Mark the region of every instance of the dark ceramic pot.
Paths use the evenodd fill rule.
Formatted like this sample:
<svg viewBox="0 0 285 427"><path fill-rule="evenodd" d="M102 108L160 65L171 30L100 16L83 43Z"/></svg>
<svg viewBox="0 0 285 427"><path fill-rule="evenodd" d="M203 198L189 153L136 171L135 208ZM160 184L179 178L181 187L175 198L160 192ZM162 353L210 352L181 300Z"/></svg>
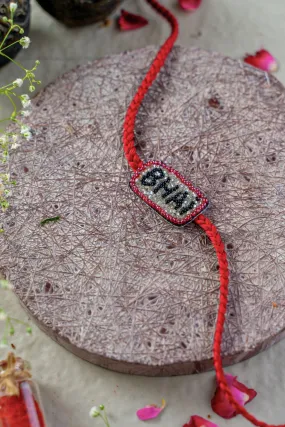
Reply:
<svg viewBox="0 0 285 427"><path fill-rule="evenodd" d="M24 34L21 34L17 31L12 31L8 37L5 43L5 47L6 46L14 42L24 36L27 36L29 32L30 20L30 0L21 0L16 3L18 3L18 7L14 15L14 22L21 26L24 30ZM11 0L0 0L0 40L3 40L9 28L8 24L2 22L2 18L5 17L10 18L10 14L9 5ZM14 58L21 49L21 45L18 43L9 48L5 50L5 54L11 58ZM0 55L0 66L2 66L9 62L8 59Z"/></svg>
<svg viewBox="0 0 285 427"><path fill-rule="evenodd" d="M88 25L96 22L103 21L111 14L122 1L123 0L37 0L40 5L50 14L55 18L70 27Z"/></svg>

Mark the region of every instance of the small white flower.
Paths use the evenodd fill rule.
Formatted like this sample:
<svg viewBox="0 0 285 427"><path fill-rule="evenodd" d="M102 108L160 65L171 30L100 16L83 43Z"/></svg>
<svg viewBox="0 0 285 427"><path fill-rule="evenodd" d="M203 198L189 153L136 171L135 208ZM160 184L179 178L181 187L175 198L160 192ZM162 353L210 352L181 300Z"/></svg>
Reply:
<svg viewBox="0 0 285 427"><path fill-rule="evenodd" d="M31 85L30 84L29 89L30 92L34 92L35 90L35 86Z"/></svg>
<svg viewBox="0 0 285 427"><path fill-rule="evenodd" d="M30 131L27 131L23 133L23 137L28 140L31 140L32 139L32 135Z"/></svg>
<svg viewBox="0 0 285 427"><path fill-rule="evenodd" d="M22 125L21 128L21 134L25 139L30 140L32 137L31 129L26 125Z"/></svg>
<svg viewBox="0 0 285 427"><path fill-rule="evenodd" d="M23 110L22 112L21 110L21 114L23 117L27 117L30 116L31 112L30 110Z"/></svg>
<svg viewBox="0 0 285 427"><path fill-rule="evenodd" d="M11 145L11 149L13 150L17 149L20 145L21 144L14 142L16 143L12 143Z"/></svg>
<svg viewBox="0 0 285 427"><path fill-rule="evenodd" d="M29 97L29 95L25 94L24 94L20 96L20 99L23 106L25 108L29 107L31 105L31 101Z"/></svg>
<svg viewBox="0 0 285 427"><path fill-rule="evenodd" d="M99 408L95 406L93 407L92 407L89 413L89 414L91 418L95 418L99 416L100 414Z"/></svg>
<svg viewBox="0 0 285 427"><path fill-rule="evenodd" d="M3 309L0 309L0 321L3 321L7 319L7 315Z"/></svg>
<svg viewBox="0 0 285 427"><path fill-rule="evenodd" d="M9 9L10 7L10 12L14 13L17 9L18 6L17 3L13 2L10 2Z"/></svg>
<svg viewBox="0 0 285 427"><path fill-rule="evenodd" d="M24 49L28 48L31 42L30 38L26 36L22 37L19 41L19 42L22 46Z"/></svg>
<svg viewBox="0 0 285 427"><path fill-rule="evenodd" d="M13 143L17 142L18 138L18 135L16 134L11 134L10 136L12 144Z"/></svg>
<svg viewBox="0 0 285 427"><path fill-rule="evenodd" d="M23 80L19 78L17 79L12 83L19 87L21 87L23 84Z"/></svg>
<svg viewBox="0 0 285 427"><path fill-rule="evenodd" d="M21 134L22 134L27 131L31 131L30 130L29 126L28 126L24 124L24 125L21 126Z"/></svg>
<svg viewBox="0 0 285 427"><path fill-rule="evenodd" d="M7 136L6 135L2 135L0 138L0 145L5 145L7 142Z"/></svg>
<svg viewBox="0 0 285 427"><path fill-rule="evenodd" d="M3 338L0 342L0 348L4 349L2 348L7 348L8 344L8 340L5 338Z"/></svg>

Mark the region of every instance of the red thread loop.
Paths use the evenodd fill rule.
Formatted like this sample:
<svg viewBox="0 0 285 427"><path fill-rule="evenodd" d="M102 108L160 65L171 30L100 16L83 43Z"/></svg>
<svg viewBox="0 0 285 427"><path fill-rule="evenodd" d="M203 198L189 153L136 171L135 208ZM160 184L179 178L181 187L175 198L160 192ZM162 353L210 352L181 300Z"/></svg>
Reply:
<svg viewBox="0 0 285 427"><path fill-rule="evenodd" d="M131 168L136 171L143 163L135 148L135 139L134 132L136 115L145 96L153 82L156 78L160 70L163 66L177 38L179 29L178 22L171 12L161 5L155 0L146 0L149 4L171 24L172 30L171 34L162 46L158 52L150 67L148 72L138 89L128 108L125 118L123 129L123 143L125 155Z"/></svg>
<svg viewBox="0 0 285 427"><path fill-rule="evenodd" d="M257 419L235 400L227 384L222 364L221 350L221 346L227 307L228 296L229 274L227 257L222 239L217 229L208 218L201 214L195 219L195 223L201 227L211 241L215 249L219 265L220 281L220 288L219 305L214 338L213 353L214 364L217 380L229 401L237 411L253 424L259 427L285 427L285 425L276 426L267 424ZM131 168L136 171L143 163L136 151L134 133L135 121L137 113L145 95L160 71L172 48L178 35L178 22L174 16L156 0L145 0L172 25L172 33L160 49L151 65L149 70L137 91L127 111L123 128L123 143L125 155Z"/></svg>

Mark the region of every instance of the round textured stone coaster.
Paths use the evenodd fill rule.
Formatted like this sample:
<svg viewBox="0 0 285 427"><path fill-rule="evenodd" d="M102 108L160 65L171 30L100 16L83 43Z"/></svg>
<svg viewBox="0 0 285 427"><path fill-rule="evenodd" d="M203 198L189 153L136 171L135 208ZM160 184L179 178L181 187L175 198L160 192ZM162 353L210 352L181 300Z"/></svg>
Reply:
<svg viewBox="0 0 285 427"><path fill-rule="evenodd" d="M176 375L203 371L212 368L212 345L219 289L216 254L204 233L194 223L178 228L165 221L133 193L129 186L131 172L123 155L121 136L125 111L156 52L156 48L148 48L102 59L69 72L41 92L34 101L34 109L29 121L35 132L34 140L24 143L10 157L10 173L17 183L10 200L11 206L2 219L5 232L2 236L0 266L12 283L19 298L41 328L57 341L82 358L110 369L133 374L154 375ZM279 340L285 332L285 233L284 229L285 195L285 111L284 88L276 79L239 62L215 53L176 47L144 101L139 113L136 126L137 147L144 160L160 160L172 166L204 191L212 203L207 213L219 229L226 244L231 272L229 308L223 346L225 364L235 363L253 355ZM59 217L41 226L41 220Z"/></svg>

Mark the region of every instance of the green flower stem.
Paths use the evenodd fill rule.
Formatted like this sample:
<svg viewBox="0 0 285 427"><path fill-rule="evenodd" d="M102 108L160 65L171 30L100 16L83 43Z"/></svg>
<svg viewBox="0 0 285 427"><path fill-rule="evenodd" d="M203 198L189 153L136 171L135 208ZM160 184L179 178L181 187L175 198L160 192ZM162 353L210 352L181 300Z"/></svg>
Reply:
<svg viewBox="0 0 285 427"><path fill-rule="evenodd" d="M17 24L14 24L14 17L15 13L11 9L16 7L10 5L10 19L6 18L2 20L6 23L7 31L0 43L0 57L3 57L23 71L23 77L17 79L9 84L0 87L0 96L5 95L9 100L13 109L9 118L1 119L0 136L1 140L0 149L0 164L6 164L7 172L9 171L8 162L10 150L14 150L21 144L21 140L32 138L32 133L30 127L17 118L22 111L30 106L30 99L28 95L19 95L17 92L24 82L29 84L28 88L30 92L34 92L35 86L41 83L38 79L37 81L34 73L40 62L37 60L31 69L26 69L23 65L6 54L5 50L18 43L27 48L31 40L26 36L26 44L24 43L25 39L21 38L10 43L9 38L13 30L17 30L20 36L25 33L24 29ZM9 207L9 203L7 199L11 193L10 186L15 185L15 181L10 179L9 173L3 174L0 173L0 208L3 212ZM18 127L11 133L5 129L6 124L9 120ZM30 333L30 328L25 322L19 322L15 318L10 320L21 324L27 326L27 332ZM28 116L28 110L25 110L23 116ZM4 228L0 226L0 233L4 232ZM21 108L18 105L18 99L22 104ZM13 330L13 325L10 329Z"/></svg>
<svg viewBox="0 0 285 427"><path fill-rule="evenodd" d="M5 341L5 344L8 344L9 338L9 337L14 336L15 332L14 324L12 323L17 323L21 325L25 326L27 334L31 334L32 330L28 323L22 321L12 317L8 316L7 316L5 320L5 324L4 331L3 335L1 339L1 342ZM5 313L6 314L4 310L0 307L1 311Z"/></svg>
<svg viewBox="0 0 285 427"><path fill-rule="evenodd" d="M10 83L11 84L8 84L4 86L3 85L0 89L1 93L5 88L6 91L6 89L8 90L11 86L11 90L16 88L16 86ZM24 81L24 78L23 79Z"/></svg>
<svg viewBox="0 0 285 427"><path fill-rule="evenodd" d="M4 44L7 38L14 27L12 26L14 25L11 25L2 42L0 46L0 51L2 48L2 47Z"/></svg>
<svg viewBox="0 0 285 427"><path fill-rule="evenodd" d="M22 325L26 327L29 327L29 324L18 319L11 317L9 317L10 320L17 323Z"/></svg>
<svg viewBox="0 0 285 427"><path fill-rule="evenodd" d="M9 325L9 319L7 316L5 323L4 333L3 337L6 341L8 339L9 333L8 335Z"/></svg>
<svg viewBox="0 0 285 427"><path fill-rule="evenodd" d="M99 415L103 420L106 427L110 427L110 424L109 424L107 416L105 410L104 411L104 416L100 413Z"/></svg>
<svg viewBox="0 0 285 427"><path fill-rule="evenodd" d="M11 116L12 117L16 117L17 113L17 107L15 103L10 95L6 90L5 93L7 97L8 97L13 106L13 112Z"/></svg>
<svg viewBox="0 0 285 427"><path fill-rule="evenodd" d="M11 120L9 116L8 118L2 119L1 118L0 123L2 122L9 121ZM0 127L0 132L2 132L3 131Z"/></svg>
<svg viewBox="0 0 285 427"><path fill-rule="evenodd" d="M19 25L15 24L11 24L11 25L2 42L1 41L0 50L3 51L3 50L8 48L14 44L19 42L19 40L18 40L15 42L7 46L2 49L2 47L7 39L12 30L16 29L17 28L18 28L20 32L22 29Z"/></svg>
<svg viewBox="0 0 285 427"><path fill-rule="evenodd" d="M8 37L12 30L18 28L20 33L24 30L17 24L14 24L13 20L14 18L14 12L11 11L11 22L10 27L5 36L0 45L0 50L3 50L7 48L8 47L12 46L14 43L10 44L12 45L6 46L6 47L2 49L3 46ZM16 43L18 42L17 40Z"/></svg>
<svg viewBox="0 0 285 427"><path fill-rule="evenodd" d="M20 42L20 40L17 40L9 45L2 48L0 47L1 52L2 52L6 49L7 49L16 44Z"/></svg>
<svg viewBox="0 0 285 427"><path fill-rule="evenodd" d="M16 65L24 71L27 72L28 70L24 68L21 64L11 58L8 55L4 54L0 49L0 55L3 56Z"/></svg>
<svg viewBox="0 0 285 427"><path fill-rule="evenodd" d="M106 426L106 427L110 427L110 426L107 415L105 409L104 410L104 418L102 415L103 420L104 419Z"/></svg>
<svg viewBox="0 0 285 427"><path fill-rule="evenodd" d="M24 33L23 27L22 29L18 24L14 24L13 22L13 29L18 28L20 32L20 34L25 34ZM21 32L22 30L22 33Z"/></svg>
<svg viewBox="0 0 285 427"><path fill-rule="evenodd" d="M14 327L13 325L10 317L8 316L7 320L9 325L9 336L14 335L15 329L14 331ZM13 333L10 332L13 330Z"/></svg>

